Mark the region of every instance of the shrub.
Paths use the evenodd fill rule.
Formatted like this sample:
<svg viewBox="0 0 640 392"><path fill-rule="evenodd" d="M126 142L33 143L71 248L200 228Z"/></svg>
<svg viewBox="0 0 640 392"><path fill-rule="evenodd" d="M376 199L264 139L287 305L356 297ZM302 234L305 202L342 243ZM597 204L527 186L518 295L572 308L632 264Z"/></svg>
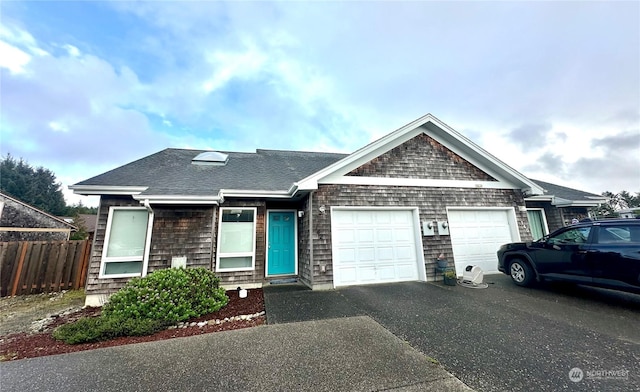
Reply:
<svg viewBox="0 0 640 392"><path fill-rule="evenodd" d="M223 288L219 287L220 280L213 272L202 268L158 270L142 278L133 278L120 290L111 296L108 303L104 306L100 317L82 318L73 323L60 326L53 333L54 338L72 344L100 341L122 336L142 336L152 334L171 324L217 311L227 304L229 300Z"/></svg>
<svg viewBox="0 0 640 392"><path fill-rule="evenodd" d="M227 304L229 300L223 288L219 287L220 279L212 272L203 268L164 269L156 271L143 278L135 278L128 282L126 286L110 297L109 302L103 307L103 316L121 319L151 319L170 324L217 311Z"/></svg>
<svg viewBox="0 0 640 392"><path fill-rule="evenodd" d="M53 337L58 340L61 340L68 344L74 344L94 342L106 340L122 336L141 336L153 334L166 326L163 323L156 320L146 319L132 319L124 320L115 318L99 317L84 317L73 323L63 325L57 328L53 333Z"/></svg>

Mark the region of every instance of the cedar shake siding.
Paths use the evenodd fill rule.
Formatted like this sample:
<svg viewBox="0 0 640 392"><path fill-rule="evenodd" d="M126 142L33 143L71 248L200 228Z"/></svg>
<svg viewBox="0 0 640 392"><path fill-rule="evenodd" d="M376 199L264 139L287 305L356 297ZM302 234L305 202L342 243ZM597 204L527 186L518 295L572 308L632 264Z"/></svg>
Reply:
<svg viewBox="0 0 640 392"><path fill-rule="evenodd" d="M311 287L313 284L311 253L310 228L312 211L311 209L313 193L304 199L302 206L300 208L304 213L303 217L298 219L298 275L300 280L306 285Z"/></svg>
<svg viewBox="0 0 640 392"><path fill-rule="evenodd" d="M395 187L385 186L355 185L321 185L314 195L314 206L325 205L326 211L322 214L314 207L313 220L314 240L313 245L314 267L313 285L328 284L333 283L331 231L331 219L330 206L419 207L420 220L447 219L446 207L514 207L519 231L522 241L531 240L526 212L520 212L517 207L524 205L523 194L517 190L458 188ZM454 262L450 235L437 235L431 236L422 236L425 263L428 280L435 280L435 260L440 253L444 253L450 263ZM326 273L321 272L323 264L326 269Z"/></svg>
<svg viewBox="0 0 640 392"><path fill-rule="evenodd" d="M494 181L496 180L444 146L425 134L421 134L398 146L350 172L347 176L432 179L463 180Z"/></svg>
<svg viewBox="0 0 640 392"><path fill-rule="evenodd" d="M215 245L213 241L214 237L213 225L214 207L156 206L152 206L154 213L154 220L148 271L150 273L156 270L171 267L172 257L186 256L187 267L203 267L211 270L212 262L212 256Z"/></svg>

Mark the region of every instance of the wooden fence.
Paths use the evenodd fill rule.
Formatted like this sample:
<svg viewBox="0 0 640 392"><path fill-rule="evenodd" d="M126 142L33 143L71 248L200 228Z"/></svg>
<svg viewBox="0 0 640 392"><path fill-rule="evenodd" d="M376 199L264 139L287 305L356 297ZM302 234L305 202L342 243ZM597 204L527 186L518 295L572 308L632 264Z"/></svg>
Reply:
<svg viewBox="0 0 640 392"><path fill-rule="evenodd" d="M75 241L40 241L18 242L0 242L0 296L8 296L32 294L59 291L84 287L91 248L91 243L87 240L79 240Z"/></svg>

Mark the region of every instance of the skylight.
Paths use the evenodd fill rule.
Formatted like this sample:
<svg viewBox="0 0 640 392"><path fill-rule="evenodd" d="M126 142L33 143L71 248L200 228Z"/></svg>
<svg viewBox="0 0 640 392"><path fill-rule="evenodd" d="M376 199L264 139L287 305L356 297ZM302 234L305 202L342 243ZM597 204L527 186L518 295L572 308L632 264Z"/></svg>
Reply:
<svg viewBox="0 0 640 392"><path fill-rule="evenodd" d="M223 153L215 151L208 151L198 154L192 161L193 164L204 165L225 165L228 161L229 155Z"/></svg>

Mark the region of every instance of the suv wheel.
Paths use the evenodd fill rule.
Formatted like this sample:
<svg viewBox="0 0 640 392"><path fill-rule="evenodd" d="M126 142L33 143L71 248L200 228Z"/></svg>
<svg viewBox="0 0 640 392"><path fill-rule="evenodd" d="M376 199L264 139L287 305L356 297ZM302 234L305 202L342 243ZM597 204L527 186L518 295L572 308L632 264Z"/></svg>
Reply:
<svg viewBox="0 0 640 392"><path fill-rule="evenodd" d="M527 263L520 259L514 259L510 264L510 275L513 281L516 285L523 286L529 286L532 282L534 278L532 269Z"/></svg>

